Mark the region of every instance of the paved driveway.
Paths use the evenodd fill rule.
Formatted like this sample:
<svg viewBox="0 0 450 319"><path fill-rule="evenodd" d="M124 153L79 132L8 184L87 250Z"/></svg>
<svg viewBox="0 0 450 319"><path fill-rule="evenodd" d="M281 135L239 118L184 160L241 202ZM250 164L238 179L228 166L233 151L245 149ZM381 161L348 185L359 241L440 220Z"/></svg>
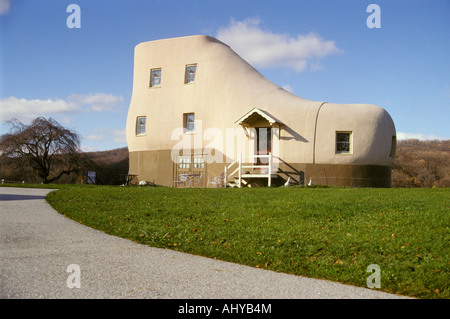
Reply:
<svg viewBox="0 0 450 319"><path fill-rule="evenodd" d="M361 288L264 270L168 250L149 247L109 235L82 225L63 216L52 209L44 199L49 190L0 187L0 229L1 239L0 262L0 298L155 298L168 299L179 298L183 299L198 298L256 299L325 298L398 298L400 297L366 288Z"/></svg>

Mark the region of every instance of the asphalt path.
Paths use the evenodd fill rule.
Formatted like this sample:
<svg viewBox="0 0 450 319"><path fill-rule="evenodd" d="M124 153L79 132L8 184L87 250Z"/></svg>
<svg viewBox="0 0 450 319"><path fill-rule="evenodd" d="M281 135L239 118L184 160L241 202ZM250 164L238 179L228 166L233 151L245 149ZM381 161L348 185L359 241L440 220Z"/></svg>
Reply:
<svg viewBox="0 0 450 319"><path fill-rule="evenodd" d="M0 299L31 299L140 299L144 298L159 299L331 299L394 299L402 297L373 289L356 287L323 280L313 279L255 268L169 250L149 247L124 239L112 236L85 226L65 217L57 212L46 202L45 197L51 190L41 189L0 187L0 233L1 237L0 262Z"/></svg>

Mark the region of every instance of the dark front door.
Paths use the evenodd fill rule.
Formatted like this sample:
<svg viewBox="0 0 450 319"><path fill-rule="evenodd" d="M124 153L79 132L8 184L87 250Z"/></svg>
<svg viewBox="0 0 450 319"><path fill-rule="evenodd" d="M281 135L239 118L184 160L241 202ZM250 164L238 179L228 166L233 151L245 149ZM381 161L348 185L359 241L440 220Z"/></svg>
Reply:
<svg viewBox="0 0 450 319"><path fill-rule="evenodd" d="M256 156L257 155L267 155L271 153L272 143L272 132L271 128L256 128L257 138ZM257 158L257 165L261 165L268 164L268 160L265 158Z"/></svg>
<svg viewBox="0 0 450 319"><path fill-rule="evenodd" d="M272 140L272 135L271 128L258 128L256 129L257 135L257 155L266 155L270 153L271 152Z"/></svg>

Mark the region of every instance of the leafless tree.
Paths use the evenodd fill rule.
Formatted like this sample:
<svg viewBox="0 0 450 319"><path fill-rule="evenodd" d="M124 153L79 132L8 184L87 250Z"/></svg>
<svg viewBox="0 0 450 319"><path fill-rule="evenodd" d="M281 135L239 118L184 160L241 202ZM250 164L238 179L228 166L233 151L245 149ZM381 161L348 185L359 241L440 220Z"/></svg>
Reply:
<svg viewBox="0 0 450 319"><path fill-rule="evenodd" d="M397 145L397 153L394 164L392 174L392 187L450 187L450 140L436 141L402 140Z"/></svg>
<svg viewBox="0 0 450 319"><path fill-rule="evenodd" d="M80 172L86 164L87 158L80 151L80 138L77 133L60 125L57 121L51 118L38 117L32 121L28 126L17 120L12 120L8 122L11 126L10 132L0 137L0 155L4 162L14 163L21 166L27 164L31 166L44 183L50 183L56 181L64 175Z"/></svg>

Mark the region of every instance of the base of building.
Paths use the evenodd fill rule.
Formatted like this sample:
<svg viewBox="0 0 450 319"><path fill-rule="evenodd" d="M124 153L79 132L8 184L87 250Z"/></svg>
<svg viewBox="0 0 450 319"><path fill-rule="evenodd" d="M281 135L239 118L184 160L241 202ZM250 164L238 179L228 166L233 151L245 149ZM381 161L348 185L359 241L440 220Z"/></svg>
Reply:
<svg viewBox="0 0 450 319"><path fill-rule="evenodd" d="M312 185L343 186L350 187L380 187L387 188L391 187L391 166L369 165L335 164L322 164L288 163L280 161L277 173L278 177L272 179L272 186L283 186L290 176L289 181L290 185L307 185L311 182ZM180 171L179 165L175 164L172 159L170 150L162 150L160 151L150 151L130 152L129 160L130 166L129 173L137 175L136 184L140 181L145 181L164 186L172 187ZM209 163L203 155L193 155L188 169L195 173L203 173L201 182L195 186L208 187L208 180L221 174L224 170L225 163ZM247 181L247 185L254 187L262 187L267 186L267 179L261 178L254 178ZM203 162L196 162L195 158L200 158L203 156ZM185 166L183 172L187 172ZM178 183L176 187L181 187Z"/></svg>

